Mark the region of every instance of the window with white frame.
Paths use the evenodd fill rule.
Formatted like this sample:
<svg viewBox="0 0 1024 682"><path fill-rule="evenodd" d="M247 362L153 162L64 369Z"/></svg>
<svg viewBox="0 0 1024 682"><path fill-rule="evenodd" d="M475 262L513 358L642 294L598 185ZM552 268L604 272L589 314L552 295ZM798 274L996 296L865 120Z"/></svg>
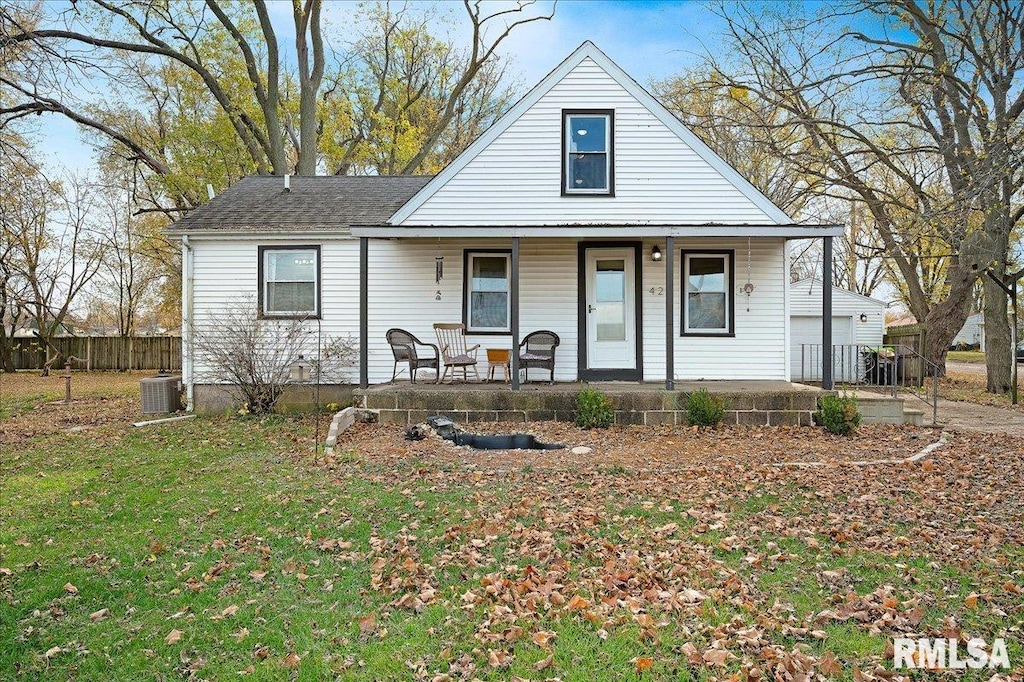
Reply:
<svg viewBox="0 0 1024 682"><path fill-rule="evenodd" d="M613 137L613 110L596 110L592 111L563 111L563 195L612 195L614 190Z"/></svg>
<svg viewBox="0 0 1024 682"><path fill-rule="evenodd" d="M728 335L733 333L732 266L732 252L710 252L706 253L684 253L682 279L683 288L682 315L684 334Z"/></svg>
<svg viewBox="0 0 1024 682"><path fill-rule="evenodd" d="M319 315L319 301L320 249L316 246L295 247L260 247L260 310L263 317L315 317Z"/></svg>
<svg viewBox="0 0 1024 682"><path fill-rule="evenodd" d="M471 251L466 253L465 270L465 300L464 321L467 331L481 333L510 333L510 310L509 277L511 256L510 252Z"/></svg>

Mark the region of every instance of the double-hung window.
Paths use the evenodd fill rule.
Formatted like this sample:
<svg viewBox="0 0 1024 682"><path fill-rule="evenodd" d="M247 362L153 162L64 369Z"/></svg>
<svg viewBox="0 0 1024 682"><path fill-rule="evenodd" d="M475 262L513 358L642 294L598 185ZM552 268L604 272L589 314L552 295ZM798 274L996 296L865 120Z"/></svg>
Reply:
<svg viewBox="0 0 1024 682"><path fill-rule="evenodd" d="M464 319L467 331L481 333L510 333L511 308L510 304L509 281L511 254L506 251L467 251L465 257L465 302Z"/></svg>
<svg viewBox="0 0 1024 682"><path fill-rule="evenodd" d="M683 270L682 274L683 294L682 306L683 334L728 335L734 333L732 288L733 272L733 253L725 252L683 253Z"/></svg>
<svg viewBox="0 0 1024 682"><path fill-rule="evenodd" d="M612 196L614 192L614 164L613 160L614 114L613 110L589 110L585 111L563 111L563 195L595 195Z"/></svg>
<svg viewBox="0 0 1024 682"><path fill-rule="evenodd" d="M318 246L303 246L269 247L259 247L260 269L260 311L263 317L319 317L320 261L320 250Z"/></svg>

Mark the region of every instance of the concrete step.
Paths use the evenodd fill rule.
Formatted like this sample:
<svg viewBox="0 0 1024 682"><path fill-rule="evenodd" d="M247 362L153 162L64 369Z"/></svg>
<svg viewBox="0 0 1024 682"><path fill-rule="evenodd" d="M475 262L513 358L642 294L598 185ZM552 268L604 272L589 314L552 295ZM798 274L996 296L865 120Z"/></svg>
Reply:
<svg viewBox="0 0 1024 682"><path fill-rule="evenodd" d="M921 410L904 407L903 412L904 418L903 424L918 426L923 426L925 417L924 412Z"/></svg>

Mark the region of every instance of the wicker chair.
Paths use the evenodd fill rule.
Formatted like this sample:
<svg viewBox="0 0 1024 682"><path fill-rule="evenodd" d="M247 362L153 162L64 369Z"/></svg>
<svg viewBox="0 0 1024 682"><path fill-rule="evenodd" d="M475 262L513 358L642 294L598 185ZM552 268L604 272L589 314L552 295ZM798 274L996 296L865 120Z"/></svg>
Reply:
<svg viewBox="0 0 1024 682"><path fill-rule="evenodd" d="M519 347L519 368L524 371L533 368L542 368L550 370L550 383L554 384L555 350L560 342L558 335L552 331L540 330L529 334L524 338Z"/></svg>
<svg viewBox="0 0 1024 682"><path fill-rule="evenodd" d="M461 368L464 381L468 381L468 370L471 368L478 382L480 377L476 368L477 360L477 355L480 345L466 346L465 325L458 323L434 323L434 328L444 365L442 378L447 377L450 370L452 379L454 382L456 371Z"/></svg>
<svg viewBox="0 0 1024 682"><path fill-rule="evenodd" d="M435 383L440 383L441 376L439 364L439 352L436 345L422 342L409 332L398 328L392 328L386 332L386 337L394 356L394 362L392 382L397 378L397 366L401 361L409 364L410 379L412 383L416 383L416 374L419 369L424 368L434 369L437 374L437 379ZM432 349L432 356L422 356L418 348L427 349Z"/></svg>

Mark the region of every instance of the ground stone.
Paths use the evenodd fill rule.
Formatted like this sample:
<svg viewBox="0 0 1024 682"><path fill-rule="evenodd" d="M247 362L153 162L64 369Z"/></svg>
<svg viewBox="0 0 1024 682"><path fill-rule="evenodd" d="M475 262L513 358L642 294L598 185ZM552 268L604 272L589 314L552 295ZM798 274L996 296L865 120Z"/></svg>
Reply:
<svg viewBox="0 0 1024 682"><path fill-rule="evenodd" d="M592 453L592 448L584 446L578 446L571 449L572 455L586 455Z"/></svg>

